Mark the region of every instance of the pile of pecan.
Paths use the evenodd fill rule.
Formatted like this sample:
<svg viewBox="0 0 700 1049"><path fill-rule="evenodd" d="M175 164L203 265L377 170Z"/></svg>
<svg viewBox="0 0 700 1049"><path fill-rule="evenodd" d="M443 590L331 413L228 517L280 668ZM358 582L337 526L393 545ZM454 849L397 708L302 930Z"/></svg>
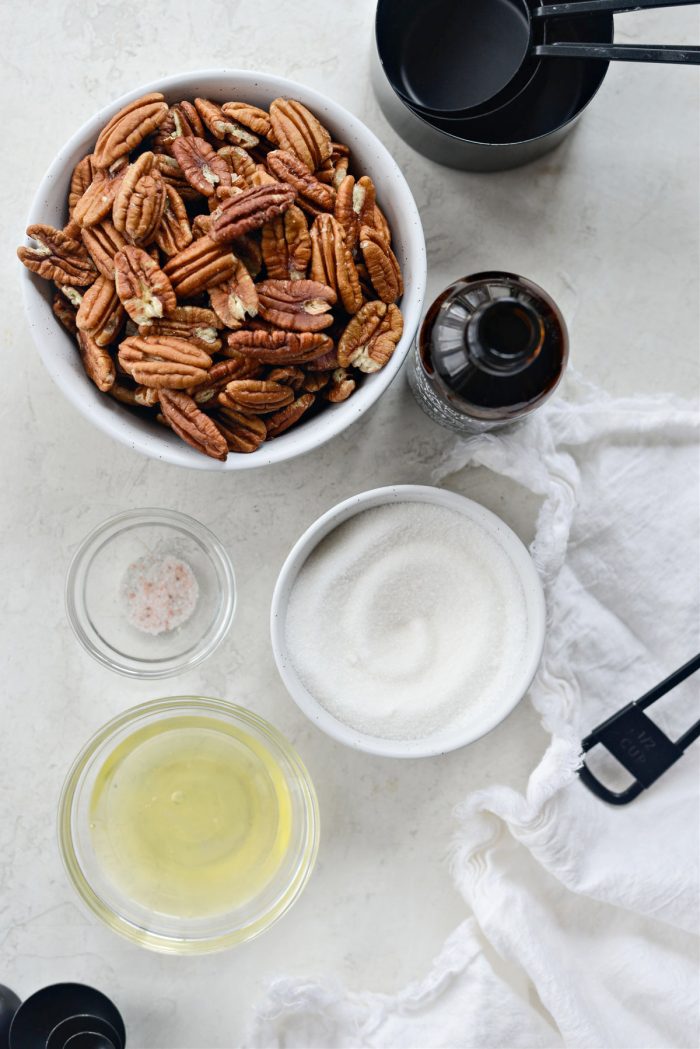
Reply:
<svg viewBox="0 0 700 1049"><path fill-rule="evenodd" d="M101 391L165 424L195 449L222 461L231 452L251 452L327 404L347 400L363 376L385 366L402 335L402 317L396 302L403 292L400 268L391 246L391 234L369 177L350 174L349 148L334 141L316 117L299 101L277 98L266 111L244 102L217 103L201 98L169 105L159 92L140 97L115 115L101 131L92 153L81 160L72 174L68 203L69 222L62 230L38 223L26 229L32 245L17 249L24 266L55 284L54 313L76 339L86 373Z"/></svg>

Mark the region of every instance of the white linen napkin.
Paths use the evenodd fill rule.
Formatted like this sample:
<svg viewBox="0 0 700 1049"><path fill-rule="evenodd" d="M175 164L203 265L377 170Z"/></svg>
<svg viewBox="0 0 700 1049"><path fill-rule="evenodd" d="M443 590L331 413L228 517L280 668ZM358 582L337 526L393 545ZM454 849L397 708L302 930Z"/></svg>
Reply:
<svg viewBox="0 0 700 1049"><path fill-rule="evenodd" d="M508 787L490 787L469 796L458 810L451 870L468 915L447 941L426 977L396 994L352 993L326 980L277 979L256 1009L247 1044L252 1047L450 1047L605 1047L642 1049L698 1046L700 1039L698 992L699 815L698 792L699 743L631 806L612 808L591 795L576 777L581 739L594 726L692 657L700 649L699 444L700 413L691 404L665 396L615 400L571 375L567 387L569 398L557 397L519 428L455 441L433 480L437 483L469 462L484 466L527 487L543 499L531 551L546 588L548 627L543 662L529 695L552 739L523 796ZM693 678L647 712L675 739L700 716L699 681Z"/></svg>

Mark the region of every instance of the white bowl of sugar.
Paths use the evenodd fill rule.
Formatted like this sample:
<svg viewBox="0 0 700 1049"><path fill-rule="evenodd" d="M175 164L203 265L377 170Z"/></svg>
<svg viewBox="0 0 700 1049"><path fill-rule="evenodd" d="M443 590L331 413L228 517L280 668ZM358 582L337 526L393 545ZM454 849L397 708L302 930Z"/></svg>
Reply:
<svg viewBox="0 0 700 1049"><path fill-rule="evenodd" d="M465 497L435 487L400 485L363 492L331 508L304 533L285 560L274 591L271 613L271 639L278 670L290 695L308 718L329 736L356 749L383 756L411 758L441 754L467 745L489 732L511 712L529 688L541 658L545 629L545 605L541 582L528 551L512 530L492 512Z"/></svg>

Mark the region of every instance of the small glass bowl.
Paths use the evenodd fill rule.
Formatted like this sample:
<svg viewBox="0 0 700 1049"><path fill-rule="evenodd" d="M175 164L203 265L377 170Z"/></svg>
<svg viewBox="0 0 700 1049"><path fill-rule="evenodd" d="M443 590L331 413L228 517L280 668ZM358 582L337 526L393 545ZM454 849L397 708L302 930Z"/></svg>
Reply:
<svg viewBox="0 0 700 1049"><path fill-rule="evenodd" d="M286 913L305 887L314 865L318 849L320 824L316 795L310 776L295 750L274 727L250 711L218 699L193 696L183 696L152 701L130 709L104 726L83 748L67 776L60 799L58 825L60 852L70 880L86 905L113 930L140 945L159 952L175 954L203 954L228 948L259 935ZM153 910L128 897L110 879L95 850L91 835L91 807L96 781L108 758L133 735L164 720L191 718L211 720L213 729L220 721L243 732L271 757L288 790L291 817L288 845L277 869L256 895L233 910L200 917L182 917Z"/></svg>
<svg viewBox="0 0 700 1049"><path fill-rule="evenodd" d="M172 510L142 509L117 514L101 524L85 538L74 556L68 571L65 591L67 615L78 640L95 659L112 670L131 677L147 679L168 677L193 667L211 655L229 630L235 610L236 592L233 568L223 545L206 527L187 515ZM124 595L125 581L130 568L168 557L184 563L195 577L198 590L194 610L180 625L157 634L146 632L130 622Z"/></svg>

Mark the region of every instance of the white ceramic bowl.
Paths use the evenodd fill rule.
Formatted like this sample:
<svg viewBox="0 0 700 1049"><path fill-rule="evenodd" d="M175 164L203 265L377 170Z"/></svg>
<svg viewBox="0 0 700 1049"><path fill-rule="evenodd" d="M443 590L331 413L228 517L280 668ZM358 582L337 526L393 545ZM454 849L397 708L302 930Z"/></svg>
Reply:
<svg viewBox="0 0 700 1049"><path fill-rule="evenodd" d="M541 658L545 632L545 604L541 582L529 553L515 533L497 516L479 504L456 493L428 486L400 485L371 490L349 498L326 512L302 535L289 554L280 572L273 595L271 613L271 636L274 655L280 676L292 698L311 721L329 736L355 749L387 757L412 758L432 756L452 751L475 741L493 729L510 714L529 688ZM444 507L462 514L481 527L496 541L509 558L522 585L527 611L527 631L524 657L509 690L501 695L499 702L482 714L476 714L468 729L447 729L416 740L392 740L357 732L330 714L305 687L298 675L286 645L286 614L292 588L305 561L321 541L340 524L359 513L374 507L398 502L421 502Z"/></svg>
<svg viewBox="0 0 700 1049"><path fill-rule="evenodd" d="M217 100L244 99L265 108L277 96L295 97L309 107L330 130L335 139L350 146L355 170L373 177L379 201L392 227L393 245L403 270L405 291L401 304L404 321L404 334L388 366L367 378L347 402L329 406L321 413L250 454L231 454L223 464L198 453L165 429L142 418L98 391L84 373L73 339L63 329L51 312L52 285L21 267L25 309L33 338L46 369L68 400L102 431L147 456L181 466L234 472L279 462L307 453L343 431L375 402L396 376L409 350L421 316L426 280L426 257L424 236L417 208L403 174L385 146L358 118L324 95L294 82L264 73L220 69L186 73L144 84L99 110L60 150L38 188L27 223L43 222L60 227L67 221L67 194L72 170L79 159L91 150L102 126L123 106L146 92L161 91L169 102L202 96Z"/></svg>

